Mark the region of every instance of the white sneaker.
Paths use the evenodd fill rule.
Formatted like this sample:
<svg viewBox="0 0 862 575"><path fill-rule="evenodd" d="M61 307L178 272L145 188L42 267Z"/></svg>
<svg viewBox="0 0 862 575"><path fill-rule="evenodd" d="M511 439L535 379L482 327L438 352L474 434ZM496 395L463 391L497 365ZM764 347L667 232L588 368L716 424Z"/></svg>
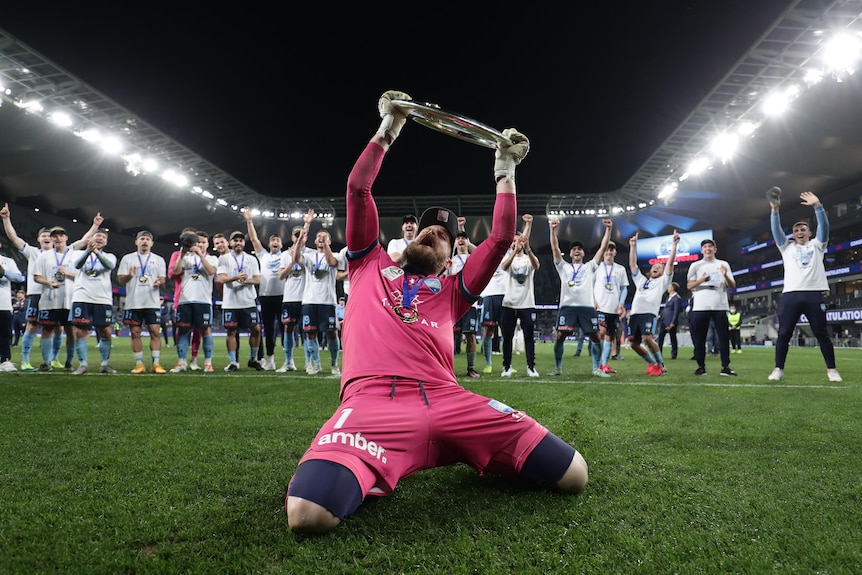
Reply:
<svg viewBox="0 0 862 575"><path fill-rule="evenodd" d="M830 382L841 382L843 381L838 371L834 369L831 369L827 370L827 375Z"/></svg>
<svg viewBox="0 0 862 575"><path fill-rule="evenodd" d="M262 365L265 371L276 371L276 364L273 356L267 356L264 361Z"/></svg>
<svg viewBox="0 0 862 575"><path fill-rule="evenodd" d="M501 374L501 377L511 377L513 371L510 366L510 368L505 369Z"/></svg>
<svg viewBox="0 0 862 575"><path fill-rule="evenodd" d="M288 365L286 361L281 367L275 370L277 374L278 373L286 373L288 370Z"/></svg>
<svg viewBox="0 0 862 575"><path fill-rule="evenodd" d="M532 377L536 378L540 376L539 375L538 373L535 369L527 367L527 372L526 372L528 377Z"/></svg>
<svg viewBox="0 0 862 575"><path fill-rule="evenodd" d="M319 374L322 370L320 366L314 363L311 363L306 366L306 373L309 375L314 375Z"/></svg>
<svg viewBox="0 0 862 575"><path fill-rule="evenodd" d="M332 368L331 372L333 376L339 376L341 375L341 371L338 366L332 366Z"/></svg>
<svg viewBox="0 0 862 575"><path fill-rule="evenodd" d="M16 366L9 360L0 363L0 372L16 372L17 370Z"/></svg>
<svg viewBox="0 0 862 575"><path fill-rule="evenodd" d="M171 374L172 373L178 373L187 371L187 366L185 362L183 361L179 361L176 366L169 370Z"/></svg>
<svg viewBox="0 0 862 575"><path fill-rule="evenodd" d="M195 358L188 366L189 369L193 371L197 371L201 370L201 366L200 368Z"/></svg>
<svg viewBox="0 0 862 575"><path fill-rule="evenodd" d="M768 377L768 381L779 381L783 379L784 371L783 369L776 367L771 373Z"/></svg>

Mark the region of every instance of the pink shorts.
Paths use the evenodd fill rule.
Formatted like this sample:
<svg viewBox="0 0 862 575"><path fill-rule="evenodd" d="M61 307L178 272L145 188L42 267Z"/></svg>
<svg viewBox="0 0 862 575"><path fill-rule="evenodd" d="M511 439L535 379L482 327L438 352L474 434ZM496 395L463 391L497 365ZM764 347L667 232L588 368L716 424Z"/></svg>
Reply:
<svg viewBox="0 0 862 575"><path fill-rule="evenodd" d="M363 495L389 495L399 480L421 470L460 463L472 465L479 474L490 472L513 477L518 475L527 457L548 432L546 428L524 413L490 398L480 396L456 385L437 386L399 378L358 379L347 386L342 403L330 419L324 424L300 462L312 459L326 460L346 466L357 478Z"/></svg>

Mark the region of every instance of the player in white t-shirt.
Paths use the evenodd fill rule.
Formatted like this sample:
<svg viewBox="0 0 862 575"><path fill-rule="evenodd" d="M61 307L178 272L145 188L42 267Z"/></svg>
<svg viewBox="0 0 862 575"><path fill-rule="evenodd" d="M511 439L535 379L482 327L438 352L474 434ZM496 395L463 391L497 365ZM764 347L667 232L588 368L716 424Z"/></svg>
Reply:
<svg viewBox="0 0 862 575"><path fill-rule="evenodd" d="M617 332L619 323L625 315L625 304L629 284L628 275L624 266L613 261L617 253L617 247L614 241L610 241L604 255L602 262L596 270L593 292L596 304L597 316L602 349L599 369L609 375L617 372L608 365L612 347L612 341Z"/></svg>
<svg viewBox="0 0 862 575"><path fill-rule="evenodd" d="M630 316L630 332L627 339L631 348L649 364L645 374L652 376L661 376L666 370L659 346L655 340L656 325L663 295L673 279L675 257L680 236L674 229L673 240L667 261L663 264L659 262L652 264L646 275L642 274L637 265L637 249L638 231L630 239L629 264L635 289Z"/></svg>
<svg viewBox="0 0 862 575"><path fill-rule="evenodd" d="M387 252L394 261L400 262L401 253L404 249L415 237L418 225L417 217L411 214L403 215L401 228L403 236L399 238L394 238L389 241L387 247Z"/></svg>
<svg viewBox="0 0 862 575"><path fill-rule="evenodd" d="M330 352L332 375L341 376L338 361L340 348L338 338L335 308L337 301L336 285L339 262L339 256L331 251L331 236L327 230L321 229L315 235L315 250L301 251L295 260L303 265L307 277L302 299L302 323L308 360L305 371L312 375L319 373L322 369L320 362L320 346L318 340L318 332L325 332L327 339L327 346ZM304 246L310 221L307 217L306 224L298 241L300 246Z"/></svg>
<svg viewBox="0 0 862 575"><path fill-rule="evenodd" d="M217 270L217 258L207 253L209 245L209 235L203 231L197 231L198 242L190 247L182 246L180 255L171 271L172 275L181 277L180 293L176 321L179 333L177 349L178 359L177 365L169 371L173 373L188 371L187 355L190 347L192 329L201 335L201 344L205 359L204 372L212 373L214 369L212 363L213 351L212 324L213 318L212 303L213 285Z"/></svg>
<svg viewBox="0 0 862 575"><path fill-rule="evenodd" d="M69 319L69 311L71 307L74 279L79 272L73 265L82 251L67 245L68 236L66 230L58 225L50 229L54 250L40 253L35 263L34 280L43 286L39 306L39 324L41 328L41 352L43 360L36 371L45 372L52 371L59 363L58 358L63 334L66 334L67 359L66 363L71 369L71 362L74 355L75 337L74 329ZM71 345L73 353L68 353Z"/></svg>
<svg viewBox="0 0 862 575"><path fill-rule="evenodd" d="M299 254L305 248L297 244L302 236L303 226L294 227L292 234L293 242L291 249L283 252L279 268L279 277L284 280L282 300L281 322L283 326L283 344L285 359L284 364L275 371L281 373L297 370L294 360L294 351L297 341L296 325L301 321L302 311L302 297L305 287L306 279L305 270L302 264L294 261L294 253Z"/></svg>
<svg viewBox="0 0 862 575"><path fill-rule="evenodd" d="M114 374L118 372L108 364L111 352L114 319L113 314L113 298L111 274L118 262L115 255L104 251L108 241L108 230L97 230L88 241L87 249L74 254L72 264L77 271L73 286L69 317L74 327L75 348L80 364L73 374L80 375L88 373L88 342L91 329L95 328L99 335L99 349L101 362L99 372L105 374Z"/></svg>
<svg viewBox="0 0 862 575"><path fill-rule="evenodd" d="M229 236L230 249L228 253L219 256L217 263L217 277L223 288L223 301L222 305L223 323L227 331L228 364L224 371L233 372L239 369L237 346L237 337L240 330L247 329L249 333L249 355L248 366L258 371L265 370L258 359L261 336L260 318L256 301L257 297L256 287L260 282L261 272L257 258L244 251L245 243L245 235L239 231L234 231Z"/></svg>
<svg viewBox="0 0 862 575"><path fill-rule="evenodd" d="M605 229L598 249L592 259L586 261L583 242L572 241L569 247L570 264L565 261L560 249L558 235L560 220L555 218L549 218L550 242L552 255L555 267L561 282L554 351L555 367L548 375L553 376L561 375L565 341L570 336L578 332L581 340L585 336L590 339L589 351L593 362L592 368L593 374L599 377L610 377L599 368L601 361L601 343L593 290L595 275L609 243L613 224L610 219L603 219L602 224Z"/></svg>
<svg viewBox="0 0 862 575"><path fill-rule="evenodd" d="M257 289L257 298L260 304L260 321L263 340L258 359L262 359L261 364L265 370L274 371L276 368L274 356L276 344L282 333L281 317L284 280L280 278L278 273L283 253L283 246L281 238L278 234L270 234L266 248L262 243L259 238L253 222L252 210L246 209L243 213L247 226L249 240L259 262L260 270L260 283Z"/></svg>
<svg viewBox="0 0 862 575"><path fill-rule="evenodd" d="M166 283L166 263L163 257L152 252L153 234L145 229L137 233L135 241L136 251L123 256L119 263L117 275L119 284L126 287L125 308L123 322L130 330L131 346L135 360L134 374L141 374L146 372L143 360L143 350L142 333L145 324L150 334L149 348L152 361L152 373L162 374L167 372L160 363L161 339L160 335L162 306L160 290Z"/></svg>

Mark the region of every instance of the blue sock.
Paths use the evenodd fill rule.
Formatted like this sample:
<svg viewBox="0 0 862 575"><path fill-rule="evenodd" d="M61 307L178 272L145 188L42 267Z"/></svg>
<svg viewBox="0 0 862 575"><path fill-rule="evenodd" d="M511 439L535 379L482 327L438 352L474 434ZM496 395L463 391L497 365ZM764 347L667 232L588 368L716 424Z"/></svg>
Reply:
<svg viewBox="0 0 862 575"><path fill-rule="evenodd" d="M78 338L74 343L75 351L80 363L86 365L88 362L88 348L87 350L88 339L84 338Z"/></svg>
<svg viewBox="0 0 862 575"><path fill-rule="evenodd" d="M102 337L99 343L100 358L103 365L107 363L110 357L111 349L111 338L107 337Z"/></svg>
<svg viewBox="0 0 862 575"><path fill-rule="evenodd" d="M33 344L35 337L35 333L25 332L22 338L22 363L30 363L30 356Z"/></svg>
<svg viewBox="0 0 862 575"><path fill-rule="evenodd" d="M603 365L607 365L611 354L612 346L612 342L603 339L602 343L601 364Z"/></svg>
<svg viewBox="0 0 862 575"><path fill-rule="evenodd" d="M338 338L328 339L328 345L331 356L331 366L337 366L340 349L340 343Z"/></svg>
<svg viewBox="0 0 862 575"><path fill-rule="evenodd" d="M202 350L203 348L204 356L205 360L211 360L213 356L214 348L213 338L211 334L210 335L202 336L201 345Z"/></svg>
<svg viewBox="0 0 862 575"><path fill-rule="evenodd" d="M564 341L555 340L553 352L554 352L554 356L556 368L561 369L564 352Z"/></svg>

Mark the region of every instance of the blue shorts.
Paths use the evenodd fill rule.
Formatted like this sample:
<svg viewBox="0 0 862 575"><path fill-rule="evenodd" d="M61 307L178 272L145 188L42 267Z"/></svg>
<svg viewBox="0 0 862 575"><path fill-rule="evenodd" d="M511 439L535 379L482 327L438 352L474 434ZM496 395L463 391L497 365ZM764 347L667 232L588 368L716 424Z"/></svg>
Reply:
<svg viewBox="0 0 862 575"><path fill-rule="evenodd" d="M41 294L27 295L26 319L29 323L38 323L39 319L39 303L41 298Z"/></svg>
<svg viewBox="0 0 862 575"><path fill-rule="evenodd" d="M635 314L630 316L629 323L630 333L627 339L632 342L639 344L645 336L652 337L654 334L658 315L646 313L644 314Z"/></svg>
<svg viewBox="0 0 862 575"><path fill-rule="evenodd" d="M177 308L177 317L175 325L181 328L206 328L211 327L213 318L212 309L212 304L196 303L182 303Z"/></svg>
<svg viewBox="0 0 862 575"><path fill-rule="evenodd" d="M478 325L478 310L472 306L458 321L456 321L453 327L454 332L467 333L476 333Z"/></svg>
<svg viewBox="0 0 862 575"><path fill-rule="evenodd" d="M113 309L111 305L103 304L97 304L82 302L73 302L71 312L69 316L73 325L80 328L86 329L90 327L103 327L113 325Z"/></svg>
<svg viewBox="0 0 862 575"><path fill-rule="evenodd" d="M298 323L301 317L302 311L302 303L298 301L293 302L282 302L281 323L284 325L294 325Z"/></svg>
<svg viewBox="0 0 862 575"><path fill-rule="evenodd" d="M586 335L598 332L599 328L597 314L595 308L586 306L564 306L559 309L556 328L558 332L562 332L568 334L573 334L577 328L580 328L582 334Z"/></svg>
<svg viewBox="0 0 862 575"><path fill-rule="evenodd" d="M131 326L141 326L145 325L150 326L157 325L161 325L161 308L154 308L152 309L125 309L123 316L123 324Z"/></svg>
<svg viewBox="0 0 862 575"><path fill-rule="evenodd" d="M335 310L336 305L320 304L302 304L302 325L304 333L321 331L326 332L336 331L337 327L337 322Z"/></svg>
<svg viewBox="0 0 862 575"><path fill-rule="evenodd" d="M499 325L502 314L503 302L504 295L491 295L483 298L482 319L482 326L495 327Z"/></svg>
<svg viewBox="0 0 862 575"><path fill-rule="evenodd" d="M256 306L247 308L235 309L223 309L222 314L224 327L230 330L239 329L247 329L258 325L260 322L259 312Z"/></svg>

